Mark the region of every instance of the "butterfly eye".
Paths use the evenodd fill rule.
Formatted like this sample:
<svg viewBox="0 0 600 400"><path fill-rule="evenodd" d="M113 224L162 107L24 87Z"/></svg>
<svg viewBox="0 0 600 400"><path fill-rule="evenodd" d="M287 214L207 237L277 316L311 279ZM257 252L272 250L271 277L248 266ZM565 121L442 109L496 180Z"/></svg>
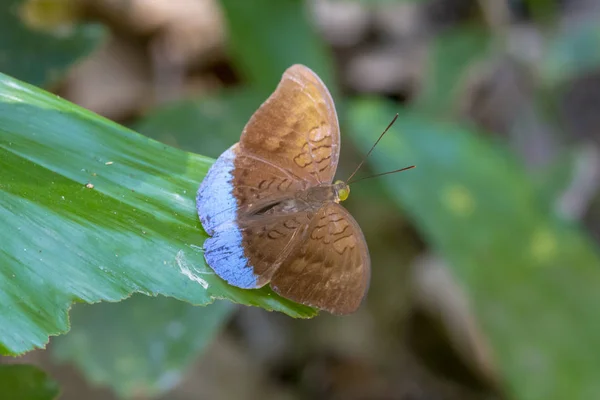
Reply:
<svg viewBox="0 0 600 400"><path fill-rule="evenodd" d="M350 189L348 185L344 182L340 180L337 180L334 184L339 201L344 201L348 198L350 191Z"/></svg>

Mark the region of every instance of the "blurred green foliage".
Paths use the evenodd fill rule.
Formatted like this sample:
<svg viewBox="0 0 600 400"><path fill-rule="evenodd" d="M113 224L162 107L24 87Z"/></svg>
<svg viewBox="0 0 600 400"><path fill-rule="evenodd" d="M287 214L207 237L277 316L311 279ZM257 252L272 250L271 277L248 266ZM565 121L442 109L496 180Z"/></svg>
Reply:
<svg viewBox="0 0 600 400"><path fill-rule="evenodd" d="M264 96L268 96L278 82L284 70L295 63L302 63L311 67L332 90L332 96L336 94L333 79L333 66L325 45L318 37L312 28L308 19L306 3L302 0L257 0L252 2L233 0L221 0L227 21L230 51L236 66L249 85L260 91Z"/></svg>
<svg viewBox="0 0 600 400"><path fill-rule="evenodd" d="M238 141L241 132L249 118L265 99L258 91L250 88L236 89L224 91L212 97L180 101L152 111L133 125L135 130L149 137L184 150L196 152L212 158L216 158L226 149Z"/></svg>
<svg viewBox="0 0 600 400"><path fill-rule="evenodd" d="M52 400L58 398L59 390L57 383L48 377L46 373L34 366L23 364L14 364L12 365L0 365L0 392L3 399L20 400Z"/></svg>
<svg viewBox="0 0 600 400"><path fill-rule="evenodd" d="M4 73L38 86L47 86L57 82L73 63L84 58L98 45L105 35L104 29L98 25L75 25L49 32L45 32L27 25L25 15L27 0L1 0L2 11L0 15L0 72ZM60 1L55 1L59 7Z"/></svg>
<svg viewBox="0 0 600 400"><path fill-rule="evenodd" d="M425 2L428 0L357 0L357 2L367 5L372 6L384 5L398 3L410 3Z"/></svg>
<svg viewBox="0 0 600 400"><path fill-rule="evenodd" d="M121 398L150 398L161 394L171 389L181 381L186 369L211 341L223 324L232 307L229 302L218 301L207 307L195 307L187 303L160 296L155 298L139 295L134 296L120 303L104 303L96 305L77 305L71 312L72 329L68 334L53 340L52 354L59 360L74 362L93 384L111 386Z"/></svg>
<svg viewBox="0 0 600 400"><path fill-rule="evenodd" d="M535 187L513 156L499 146L491 146L464 127L432 121L428 115L409 110L402 111L385 144L373 155L373 164L384 170L404 159L417 165L416 170L398 177L384 177L389 190L405 208L434 250L446 259L472 302L506 382L516 398L529 399L556 398L594 398L600 396L600 385L596 378L596 371L600 370L600 359L589 354L589 348L600 348L600 326L596 317L596 305L600 300L600 260L592 243L577 228L556 217L544 204L555 199L542 198L534 191ZM357 141L365 148L372 142L372 126L398 109L390 103L365 99L356 101L350 109L352 132Z"/></svg>
<svg viewBox="0 0 600 400"><path fill-rule="evenodd" d="M559 87L572 79L595 70L600 66L600 24L597 18L588 18L570 26L565 27L560 31L555 33L553 39L548 43L544 58L539 65L540 80L544 86L553 87Z"/></svg>
<svg viewBox="0 0 600 400"><path fill-rule="evenodd" d="M415 101L417 106L440 118L454 111L460 92L464 85L466 76L465 70L484 58L492 42L491 35L481 27L461 27L445 31L440 35L434 38L429 52L426 76L420 94Z"/></svg>

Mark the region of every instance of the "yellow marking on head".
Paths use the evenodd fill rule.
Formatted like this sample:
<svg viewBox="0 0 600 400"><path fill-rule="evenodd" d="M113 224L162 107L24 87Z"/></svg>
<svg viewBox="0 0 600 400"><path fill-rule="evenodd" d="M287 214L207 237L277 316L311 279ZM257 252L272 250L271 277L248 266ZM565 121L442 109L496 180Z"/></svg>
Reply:
<svg viewBox="0 0 600 400"><path fill-rule="evenodd" d="M340 186L337 190L337 194L339 201L344 201L348 198L350 191L350 189L348 185L344 182L340 180L334 181L334 185L338 185Z"/></svg>
<svg viewBox="0 0 600 400"><path fill-rule="evenodd" d="M538 229L534 234L531 241L531 250L532 254L536 261L541 263L546 262L552 259L555 255L558 246L558 242L554 234L546 229Z"/></svg>
<svg viewBox="0 0 600 400"><path fill-rule="evenodd" d="M475 201L470 191L465 187L461 185L454 185L447 188L446 189L443 194L443 200L448 208L456 214L460 216L468 216L475 210Z"/></svg>

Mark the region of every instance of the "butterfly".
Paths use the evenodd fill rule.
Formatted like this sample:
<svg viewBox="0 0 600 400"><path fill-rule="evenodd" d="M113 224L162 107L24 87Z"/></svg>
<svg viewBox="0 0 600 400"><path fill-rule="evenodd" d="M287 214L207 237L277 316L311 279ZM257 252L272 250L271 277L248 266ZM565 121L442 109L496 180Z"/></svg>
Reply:
<svg viewBox="0 0 600 400"><path fill-rule="evenodd" d="M254 114L245 127L238 142L223 153L211 167L198 190L196 202L201 224L209 236L203 245L205 260L218 276L234 286L252 290L269 284L276 293L293 301L340 315L352 313L358 309L368 289L370 278L370 258L366 241L358 224L340 202L346 200L350 191L349 186L341 180L333 181L339 159L340 133L334 102L327 88L318 76L305 65L293 65L285 71L276 89Z"/></svg>

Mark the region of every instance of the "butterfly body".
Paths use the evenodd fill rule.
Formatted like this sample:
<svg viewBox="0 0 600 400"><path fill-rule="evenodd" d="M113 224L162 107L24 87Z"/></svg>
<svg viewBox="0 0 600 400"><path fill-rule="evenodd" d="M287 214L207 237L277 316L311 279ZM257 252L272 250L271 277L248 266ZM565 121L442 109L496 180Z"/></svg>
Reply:
<svg viewBox="0 0 600 400"><path fill-rule="evenodd" d="M339 155L339 127L331 96L317 75L305 66L295 65L286 71L277 89L252 117L244 129L240 141L223 153L213 165L200 186L197 197L197 208L202 225L210 237L204 243L205 258L209 266L229 284L246 289L258 288L268 284L279 294L298 302L339 314L347 314L357 309L366 293L370 277L370 261L366 242L356 221L339 203L348 197L349 187L342 181L333 181Z"/></svg>
<svg viewBox="0 0 600 400"><path fill-rule="evenodd" d="M263 203L251 204L247 215L273 215L292 214L300 212L307 212L313 214L326 203L338 203L343 200L340 195L340 192L349 191L348 186L343 182L339 181L332 185L325 184L299 191L292 197L285 199Z"/></svg>

